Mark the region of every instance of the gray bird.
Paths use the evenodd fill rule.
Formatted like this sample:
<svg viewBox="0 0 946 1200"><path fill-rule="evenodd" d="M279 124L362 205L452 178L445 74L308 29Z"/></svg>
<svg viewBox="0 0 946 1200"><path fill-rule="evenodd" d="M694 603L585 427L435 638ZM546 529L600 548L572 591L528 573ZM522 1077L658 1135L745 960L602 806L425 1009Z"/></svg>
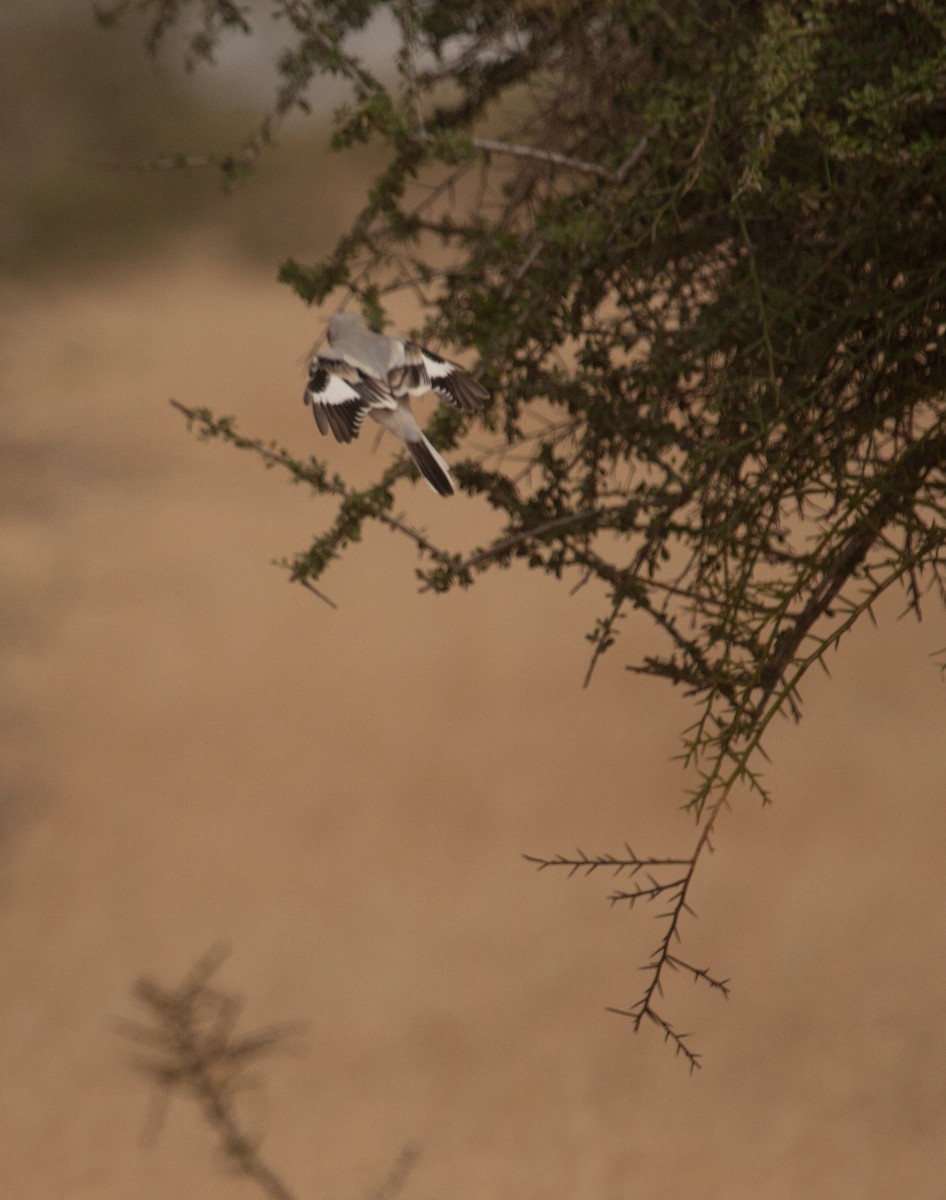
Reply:
<svg viewBox="0 0 946 1200"><path fill-rule="evenodd" d="M464 412L479 411L489 392L457 364L444 359L411 340L372 332L358 313L341 313L331 316L328 325L328 350L311 358L304 402L312 407L317 426L323 435L331 431L338 442L348 443L358 436L366 415L401 439L420 473L440 496L451 496L456 490L446 462L425 436L410 408L410 398L433 390L443 400Z"/></svg>

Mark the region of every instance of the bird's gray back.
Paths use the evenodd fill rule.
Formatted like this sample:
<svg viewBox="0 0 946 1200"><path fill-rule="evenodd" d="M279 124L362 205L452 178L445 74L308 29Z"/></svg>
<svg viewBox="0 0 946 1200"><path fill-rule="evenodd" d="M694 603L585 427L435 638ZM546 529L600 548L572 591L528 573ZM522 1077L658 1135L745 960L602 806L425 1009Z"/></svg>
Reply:
<svg viewBox="0 0 946 1200"><path fill-rule="evenodd" d="M332 349L352 365L360 368L376 378L385 379L397 355L399 344L395 340L369 330L358 313L340 313L332 316L328 324L328 339Z"/></svg>

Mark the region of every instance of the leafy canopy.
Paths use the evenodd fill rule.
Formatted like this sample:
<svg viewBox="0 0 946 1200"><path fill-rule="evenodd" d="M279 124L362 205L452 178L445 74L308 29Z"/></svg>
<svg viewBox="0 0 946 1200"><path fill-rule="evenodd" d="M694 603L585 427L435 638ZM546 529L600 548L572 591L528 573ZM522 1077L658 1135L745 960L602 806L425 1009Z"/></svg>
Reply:
<svg viewBox="0 0 946 1200"><path fill-rule="evenodd" d="M539 859L575 870L619 865L633 881L615 900L661 897L664 931L630 1018L655 1023L693 1066L698 1056L656 1007L669 967L725 990L725 984L674 956L694 872L722 810L737 784L766 798L757 770L763 736L776 713L798 713L801 679L888 588L902 588L916 613L930 587L944 598L946 239L946 10L934 0L708 0L272 0L267 7L288 29L275 105L243 149L219 161L232 174L253 160L288 112L312 104L319 75L341 76L350 84L350 102L335 115L333 147L376 142L387 156L362 209L328 258L318 264L283 263L280 276L309 304L355 299L378 326L390 293L410 288L430 316L424 335L477 350L494 403L485 418L496 445L461 462L455 474L465 492L485 498L502 520L496 541L469 554L437 545L395 513L395 487L411 468L397 460L366 491L251 438L205 410L186 410L201 432L251 448L339 503L331 528L287 565L293 579L312 587L372 520L393 527L416 543L423 585L441 593L519 558L560 580L599 580L607 597L592 637L593 662L616 641L625 612L642 609L662 631L666 649L633 667L687 689L698 715L685 737L685 757L699 772L689 803L699 828L693 854L679 861L613 856ZM229 30L249 32L263 15L226 0L128 0L118 8L145 12L152 46L179 19L191 19L190 57L206 59ZM374 72L348 49L349 38L383 8L396 30L384 72ZM434 439L456 449L466 432L458 414L443 412L433 422Z"/></svg>

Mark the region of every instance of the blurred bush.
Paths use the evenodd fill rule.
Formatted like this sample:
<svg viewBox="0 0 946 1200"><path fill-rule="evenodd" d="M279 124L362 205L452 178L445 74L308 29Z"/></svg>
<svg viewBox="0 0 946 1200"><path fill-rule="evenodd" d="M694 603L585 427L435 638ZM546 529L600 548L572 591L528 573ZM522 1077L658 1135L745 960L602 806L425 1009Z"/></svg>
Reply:
<svg viewBox="0 0 946 1200"><path fill-rule="evenodd" d="M227 192L218 169L149 169L149 164L165 155L219 153L237 147L254 125L265 102L255 76L266 71L263 59L241 62L229 88L221 88L217 73L187 75L170 47L155 60L145 52L140 28L100 29L91 9L6 1L0 13L0 165L6 184L0 196L0 270L6 275L83 272L126 255L152 251L171 235L199 226L235 252L273 265L288 254L311 258L323 253L342 222L349 189L363 186L369 167L365 156L326 159L328 112L285 127L279 145L267 151L257 171Z"/></svg>

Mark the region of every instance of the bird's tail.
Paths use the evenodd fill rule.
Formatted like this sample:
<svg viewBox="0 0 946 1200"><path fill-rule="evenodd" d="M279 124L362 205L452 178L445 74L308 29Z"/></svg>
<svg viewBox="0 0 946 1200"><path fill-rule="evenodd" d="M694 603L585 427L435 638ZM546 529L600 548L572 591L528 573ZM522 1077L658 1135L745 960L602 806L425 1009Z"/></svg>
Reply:
<svg viewBox="0 0 946 1200"><path fill-rule="evenodd" d="M425 436L421 434L419 439L405 439L405 445L414 463L421 474L438 495L445 497L455 494L456 490L447 463Z"/></svg>

